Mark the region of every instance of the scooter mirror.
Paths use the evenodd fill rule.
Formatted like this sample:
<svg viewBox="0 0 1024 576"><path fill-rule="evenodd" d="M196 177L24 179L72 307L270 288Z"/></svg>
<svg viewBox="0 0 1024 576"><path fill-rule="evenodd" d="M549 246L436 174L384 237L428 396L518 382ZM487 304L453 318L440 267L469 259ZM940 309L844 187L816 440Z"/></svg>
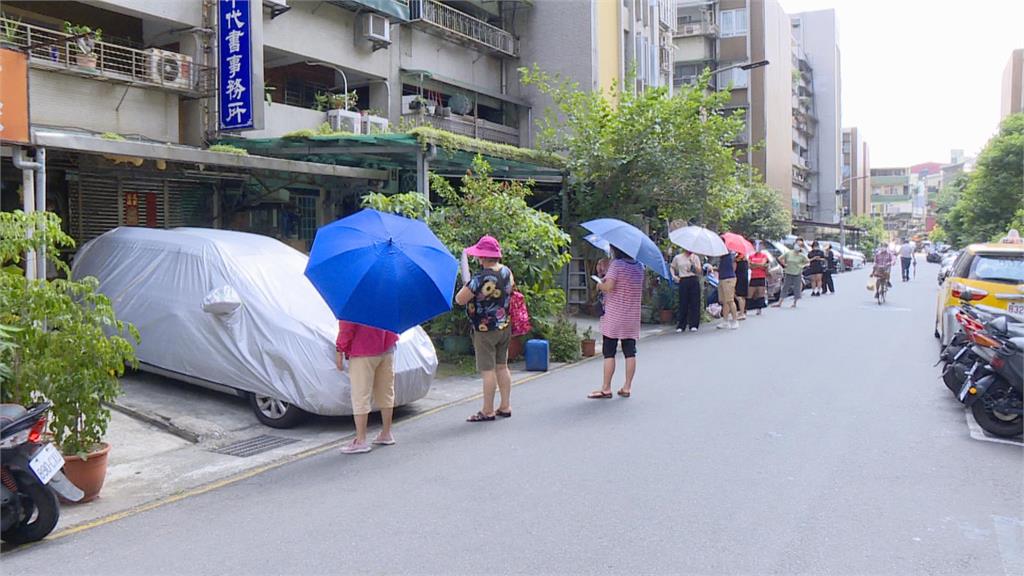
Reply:
<svg viewBox="0 0 1024 576"><path fill-rule="evenodd" d="M1000 316L993 319L987 322L987 326L996 332L1000 334L1006 334L1008 330L1008 321L1006 317Z"/></svg>

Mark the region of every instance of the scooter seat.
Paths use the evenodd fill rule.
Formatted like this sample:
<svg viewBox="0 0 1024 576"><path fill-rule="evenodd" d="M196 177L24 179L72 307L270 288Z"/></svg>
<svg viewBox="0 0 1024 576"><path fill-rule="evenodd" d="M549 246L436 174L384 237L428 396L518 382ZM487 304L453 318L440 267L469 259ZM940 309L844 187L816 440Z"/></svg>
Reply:
<svg viewBox="0 0 1024 576"><path fill-rule="evenodd" d="M7 425L16 420L26 413L27 411L23 406L16 404L0 404L0 428L6 427Z"/></svg>

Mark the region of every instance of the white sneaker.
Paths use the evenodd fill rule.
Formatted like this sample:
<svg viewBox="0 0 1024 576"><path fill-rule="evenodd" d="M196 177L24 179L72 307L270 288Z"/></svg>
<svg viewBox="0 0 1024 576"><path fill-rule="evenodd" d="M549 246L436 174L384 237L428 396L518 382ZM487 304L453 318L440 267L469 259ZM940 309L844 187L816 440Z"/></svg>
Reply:
<svg viewBox="0 0 1024 576"><path fill-rule="evenodd" d="M678 328L674 331L677 333L682 333L684 329Z"/></svg>
<svg viewBox="0 0 1024 576"><path fill-rule="evenodd" d="M729 326L730 329L734 330L738 329L740 325L739 326L739 321L733 320Z"/></svg>
<svg viewBox="0 0 1024 576"><path fill-rule="evenodd" d="M699 329L695 327L691 327L690 330L692 332L697 332L698 330Z"/></svg>
<svg viewBox="0 0 1024 576"><path fill-rule="evenodd" d="M726 329L730 328L730 322L728 321L723 320L723 321L719 323L716 327L716 329Z"/></svg>

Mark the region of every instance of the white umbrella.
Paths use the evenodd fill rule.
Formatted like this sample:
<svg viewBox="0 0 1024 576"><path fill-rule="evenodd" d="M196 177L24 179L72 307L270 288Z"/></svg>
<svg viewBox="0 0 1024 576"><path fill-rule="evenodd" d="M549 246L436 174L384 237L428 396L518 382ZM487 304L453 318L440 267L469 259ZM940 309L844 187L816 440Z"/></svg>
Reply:
<svg viewBox="0 0 1024 576"><path fill-rule="evenodd" d="M715 232L699 226L687 226L670 232L670 240L675 244L680 246L693 253L706 256L722 256L728 253L725 243Z"/></svg>

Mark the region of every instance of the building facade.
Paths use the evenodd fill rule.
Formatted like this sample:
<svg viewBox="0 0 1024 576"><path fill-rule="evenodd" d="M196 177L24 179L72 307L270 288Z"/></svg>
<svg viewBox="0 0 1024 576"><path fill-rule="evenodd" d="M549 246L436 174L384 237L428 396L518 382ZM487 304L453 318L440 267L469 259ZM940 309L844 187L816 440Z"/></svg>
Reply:
<svg viewBox="0 0 1024 576"><path fill-rule="evenodd" d="M1000 119L1010 115L1024 112L1024 49L1018 49L1013 51L1004 69L1002 80Z"/></svg>
<svg viewBox="0 0 1024 576"><path fill-rule="evenodd" d="M929 185L935 186L935 180L941 179L941 169L938 175L929 175L928 171L915 173L911 167L885 167L871 169L872 202L871 207L871 215L882 217L891 239L909 238L924 231L926 221Z"/></svg>
<svg viewBox="0 0 1024 576"><path fill-rule="evenodd" d="M868 146L858 127L843 128L841 153L842 157L841 181L839 189L844 191L840 198L846 215L858 216L871 214L871 177L870 158Z"/></svg>

